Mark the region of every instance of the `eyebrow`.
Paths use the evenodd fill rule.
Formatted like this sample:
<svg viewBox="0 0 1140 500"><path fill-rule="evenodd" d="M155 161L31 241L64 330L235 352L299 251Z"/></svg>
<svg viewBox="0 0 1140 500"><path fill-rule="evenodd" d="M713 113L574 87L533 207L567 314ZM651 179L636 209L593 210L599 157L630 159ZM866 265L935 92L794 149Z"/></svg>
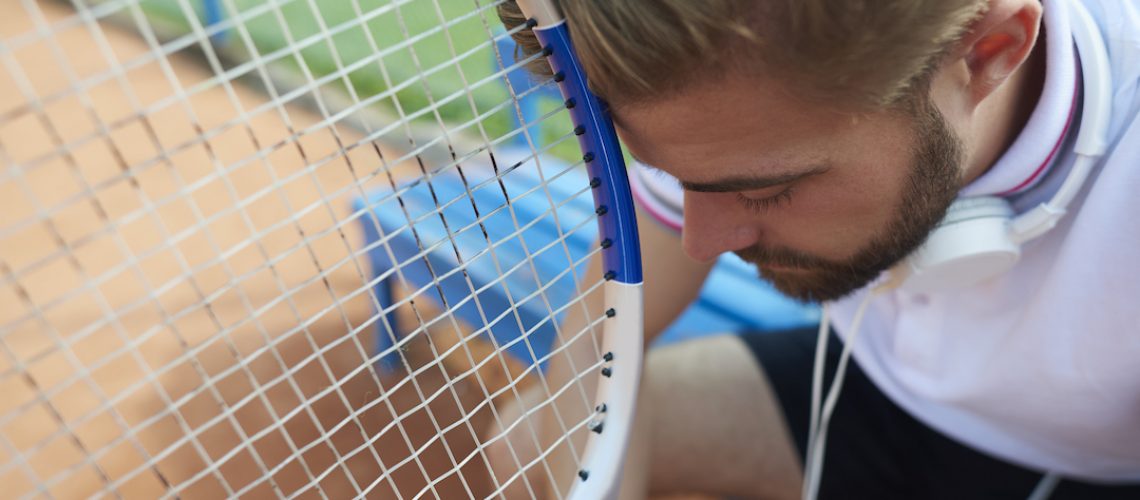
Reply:
<svg viewBox="0 0 1140 500"><path fill-rule="evenodd" d="M826 165L819 165L800 172L790 172L750 177L733 177L709 183L697 183L685 181L679 181L686 191L713 193L740 192L767 188L786 184L823 173L831 168ZM642 162L638 162L656 171L665 173L657 168Z"/></svg>

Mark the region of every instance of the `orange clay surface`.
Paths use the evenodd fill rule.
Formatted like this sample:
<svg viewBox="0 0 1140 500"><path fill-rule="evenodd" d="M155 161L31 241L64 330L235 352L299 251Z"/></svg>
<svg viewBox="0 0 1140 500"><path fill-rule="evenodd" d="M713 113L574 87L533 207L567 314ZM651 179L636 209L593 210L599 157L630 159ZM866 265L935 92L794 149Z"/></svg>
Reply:
<svg viewBox="0 0 1140 500"><path fill-rule="evenodd" d="M85 498L112 485L125 498L152 498L168 493L187 498L217 498L243 490L251 499L298 494L305 497L346 498L365 492L371 497L415 496L431 478L443 477L434 489L441 499L483 495L490 486L483 454L473 452L476 433L492 418L486 407L467 416L485 392L508 381L500 362L481 369L482 388L466 376L433 398L428 410L408 411L490 351L478 342L413 377L377 374L367 363L375 330L372 299L364 290L371 271L357 251L363 240L349 205L362 186L385 185L385 178L357 180L362 172L377 172L381 153L347 125L316 126L323 117L293 104L243 117L267 101L267 95L238 85L210 88L143 116L169 96L195 85L211 78L209 68L190 54L173 55L164 65L153 61L114 76L107 51L121 62L144 58L149 46L139 36L104 25L99 36L82 24L4 54L6 67L0 74L0 194L0 372L0 497ZM0 18L0 37L27 32L35 20L11 0ZM457 327L450 325L433 330L434 350L455 345ZM51 24L74 14L57 2L36 2ZM433 347L424 341L409 347L409 359L430 359ZM412 449L423 449L421 460L405 461ZM437 430L461 420L470 420L438 436ZM203 142L202 130L220 132ZM415 322L405 307L405 325ZM395 481L380 479L386 468Z"/></svg>

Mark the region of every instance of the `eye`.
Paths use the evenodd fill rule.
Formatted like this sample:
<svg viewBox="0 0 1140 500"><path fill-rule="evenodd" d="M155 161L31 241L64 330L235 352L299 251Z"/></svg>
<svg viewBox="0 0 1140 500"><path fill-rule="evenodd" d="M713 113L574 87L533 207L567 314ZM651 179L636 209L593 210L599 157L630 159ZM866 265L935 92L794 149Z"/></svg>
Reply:
<svg viewBox="0 0 1140 500"><path fill-rule="evenodd" d="M776 208L789 202L793 193L793 186L790 185L777 194L760 198L751 198L741 193L736 193L736 197L737 201L747 208L757 213L763 213Z"/></svg>

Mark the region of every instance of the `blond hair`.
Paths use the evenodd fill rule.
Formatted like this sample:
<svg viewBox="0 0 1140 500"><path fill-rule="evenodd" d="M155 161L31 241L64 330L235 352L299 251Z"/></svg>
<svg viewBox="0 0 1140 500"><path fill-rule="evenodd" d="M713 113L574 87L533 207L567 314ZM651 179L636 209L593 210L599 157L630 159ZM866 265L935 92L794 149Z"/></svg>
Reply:
<svg viewBox="0 0 1140 500"><path fill-rule="evenodd" d="M594 91L616 105L646 102L694 84L729 74L772 77L803 98L841 102L857 107L881 108L905 101L925 85L944 55L989 5L985 0L557 0L569 21L570 32ZM513 0L500 5L499 14L508 28L526 21ZM541 50L528 29L514 35L524 56ZM542 75L550 72L541 59L530 69Z"/></svg>

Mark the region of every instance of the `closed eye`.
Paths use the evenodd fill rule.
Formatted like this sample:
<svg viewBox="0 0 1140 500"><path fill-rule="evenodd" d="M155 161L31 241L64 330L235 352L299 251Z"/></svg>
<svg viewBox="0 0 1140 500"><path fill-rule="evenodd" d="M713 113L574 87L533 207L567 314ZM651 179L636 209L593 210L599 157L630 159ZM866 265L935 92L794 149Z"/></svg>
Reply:
<svg viewBox="0 0 1140 500"><path fill-rule="evenodd" d="M793 191L793 185L788 185L786 188L774 195L757 198L749 197L744 194L739 192L735 193L737 201L747 208L757 213L764 213L786 204L790 202Z"/></svg>

